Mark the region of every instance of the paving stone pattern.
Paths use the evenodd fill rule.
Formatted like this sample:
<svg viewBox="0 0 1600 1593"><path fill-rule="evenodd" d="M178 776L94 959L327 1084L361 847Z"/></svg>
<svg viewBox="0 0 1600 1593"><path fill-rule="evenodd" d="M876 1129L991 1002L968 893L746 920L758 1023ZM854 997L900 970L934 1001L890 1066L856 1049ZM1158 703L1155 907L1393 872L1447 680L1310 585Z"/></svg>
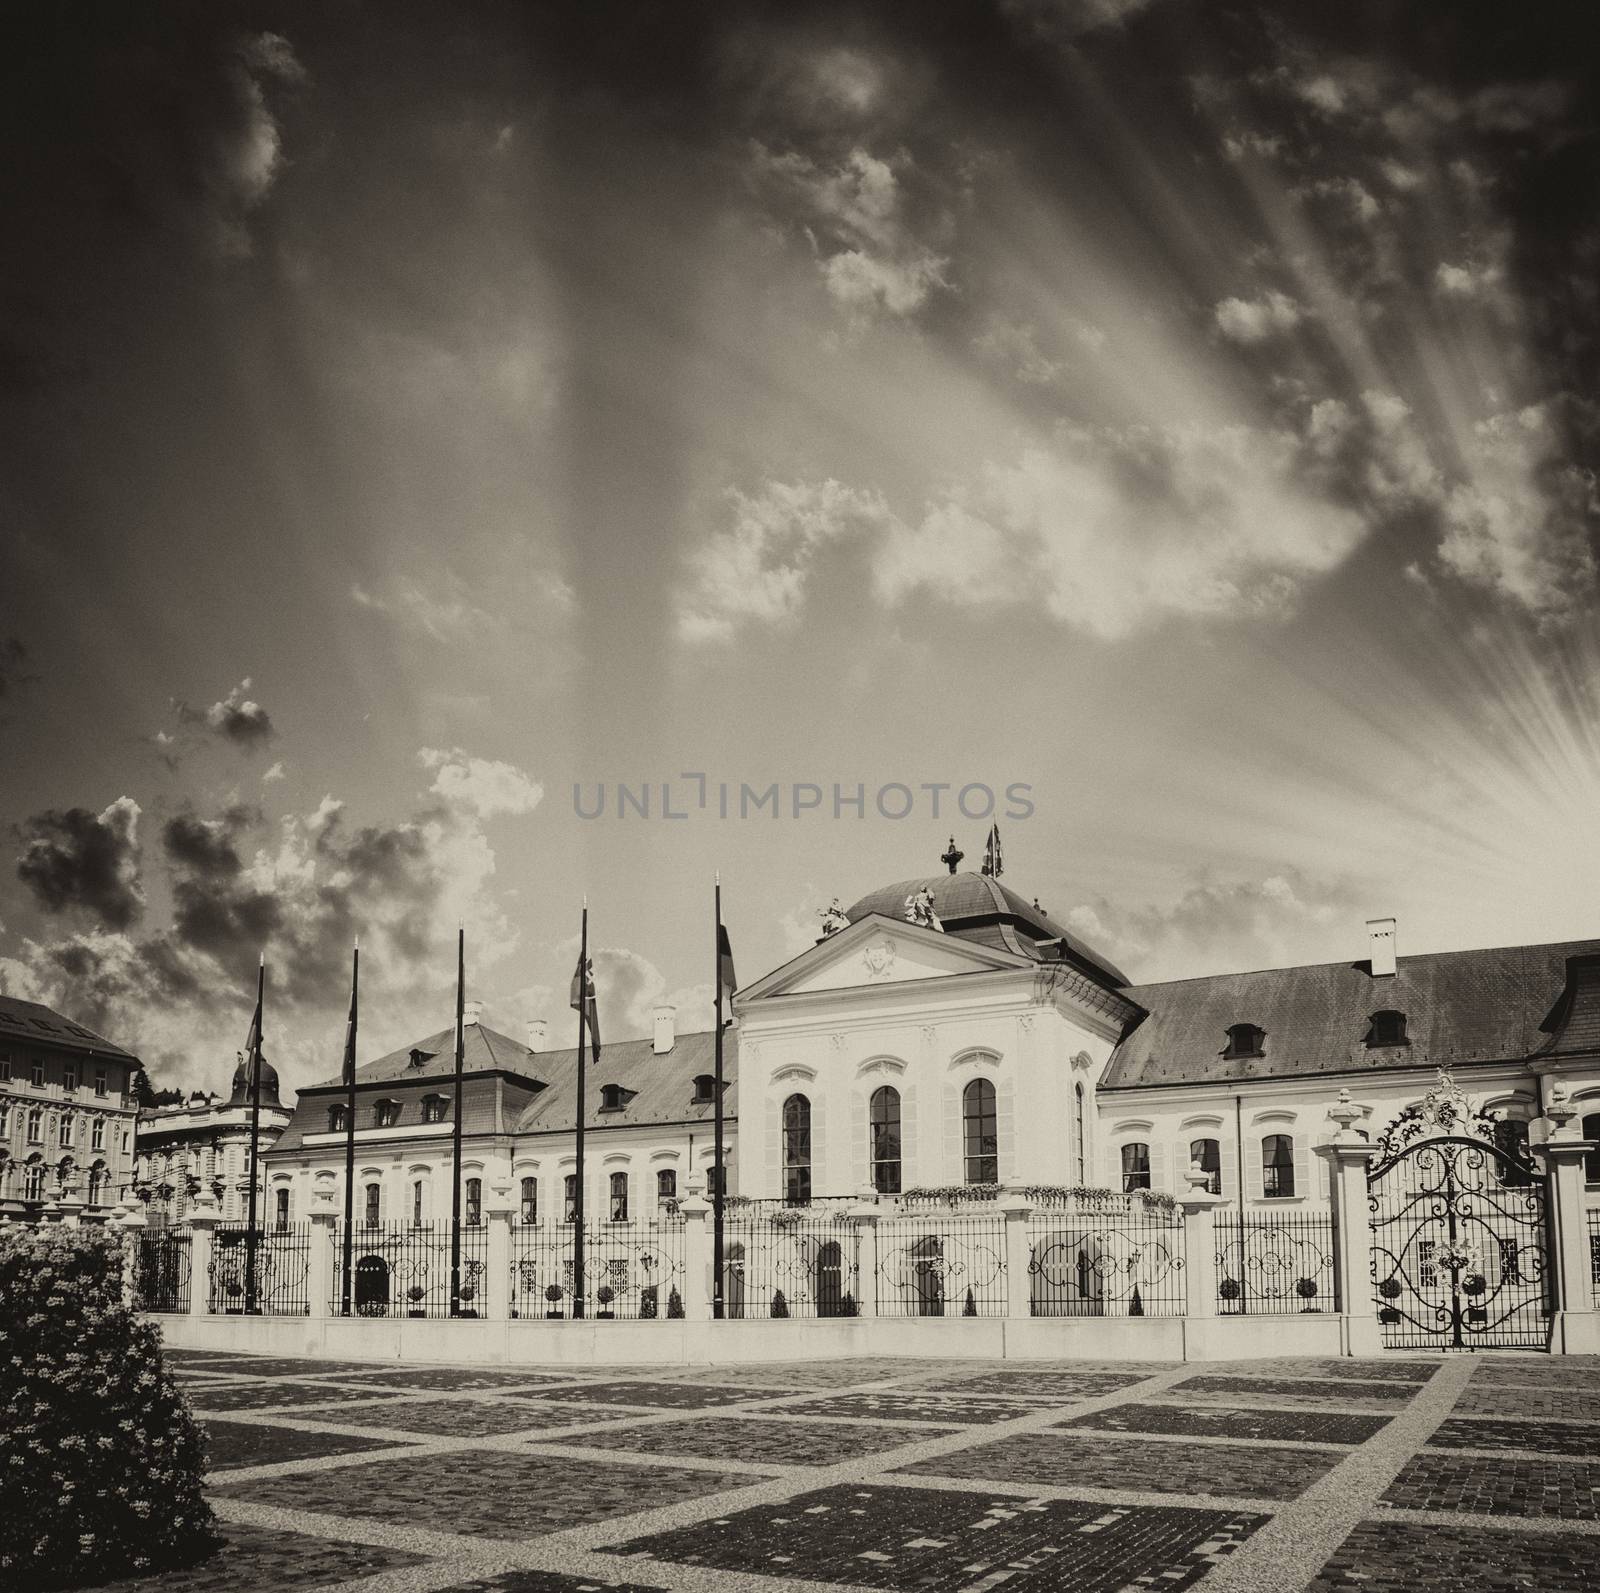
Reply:
<svg viewBox="0 0 1600 1593"><path fill-rule="evenodd" d="M169 1357L211 1436L210 1491L228 1538L219 1554L193 1570L111 1584L103 1593L261 1593L334 1586L349 1593L740 1593L729 1573L760 1576L763 1586L832 1584L956 1593L1114 1593L1215 1586L1216 1593L1503 1593L1600 1593L1600 1362L1533 1356L1362 1359L1292 1358L1198 1366L1113 1361L975 1362L876 1359L721 1367L472 1367L336 1362L181 1351Z"/></svg>
<svg viewBox="0 0 1600 1593"><path fill-rule="evenodd" d="M1342 1457L1336 1452L1300 1450L1263 1445L1245 1446L1155 1444L1118 1436L1042 1432L1016 1436L903 1467L904 1473L1046 1485L1061 1488L1080 1486L1243 1499L1290 1499L1299 1495Z"/></svg>

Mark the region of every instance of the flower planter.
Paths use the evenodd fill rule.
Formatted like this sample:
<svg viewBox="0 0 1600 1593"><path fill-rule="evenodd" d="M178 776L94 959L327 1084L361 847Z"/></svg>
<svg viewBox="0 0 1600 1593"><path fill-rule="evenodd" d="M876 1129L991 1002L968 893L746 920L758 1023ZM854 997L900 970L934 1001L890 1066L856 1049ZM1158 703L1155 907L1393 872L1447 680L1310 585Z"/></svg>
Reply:
<svg viewBox="0 0 1600 1593"><path fill-rule="evenodd" d="M615 1312L603 1309L596 1313L598 1320L611 1320L615 1319Z"/></svg>
<svg viewBox="0 0 1600 1593"><path fill-rule="evenodd" d="M409 1308L406 1314L410 1318L424 1318L426 1314L424 1309L420 1308Z"/></svg>
<svg viewBox="0 0 1600 1593"><path fill-rule="evenodd" d="M546 1318L554 1320L563 1319L564 1313L558 1309L555 1309L546 1311Z"/></svg>

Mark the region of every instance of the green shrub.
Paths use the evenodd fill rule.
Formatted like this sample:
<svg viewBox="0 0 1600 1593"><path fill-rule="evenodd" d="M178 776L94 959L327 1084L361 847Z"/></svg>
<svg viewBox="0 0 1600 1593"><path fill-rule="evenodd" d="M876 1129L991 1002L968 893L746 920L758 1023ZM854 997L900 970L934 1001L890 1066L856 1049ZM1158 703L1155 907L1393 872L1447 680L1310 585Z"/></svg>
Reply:
<svg viewBox="0 0 1600 1593"><path fill-rule="evenodd" d="M5 1495L0 1514L0 1587L23 1589L77 1586L135 1572L147 1574L197 1562L218 1545L213 1514L202 1493L206 1440L161 1359L159 1334L122 1305L122 1250L118 1236L94 1230L8 1225L0 1229L0 1471Z"/></svg>

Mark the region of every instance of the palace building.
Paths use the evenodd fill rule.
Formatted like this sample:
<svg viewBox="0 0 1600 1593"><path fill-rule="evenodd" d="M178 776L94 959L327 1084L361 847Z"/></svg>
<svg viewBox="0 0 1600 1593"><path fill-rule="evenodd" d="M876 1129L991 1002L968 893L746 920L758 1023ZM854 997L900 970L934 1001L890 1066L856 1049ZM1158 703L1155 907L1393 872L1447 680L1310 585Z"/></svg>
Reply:
<svg viewBox="0 0 1600 1593"><path fill-rule="evenodd" d="M132 1180L135 1114L133 1079L141 1063L132 1053L42 1004L0 996L0 1217L34 1221L43 1216L105 1215L121 1201Z"/></svg>
<svg viewBox="0 0 1600 1593"><path fill-rule="evenodd" d="M1357 1131L1374 1140L1447 1069L1512 1154L1523 1155L1556 1079L1581 1114L1584 1137L1600 1141L1600 939L1541 946L1397 956L1394 921L1371 921L1343 962L1140 985L1038 906L987 873L958 872L953 845L946 874L904 880L871 892L830 920L816 945L739 990L725 1046L728 1193L800 1204L815 1198L981 1186L1185 1193L1193 1167L1225 1202L1282 1211L1328 1203L1328 1163L1313 1152L1334 1130L1328 1110L1345 1087L1364 1111ZM675 1033L671 1009L659 1010L652 1039L607 1045L587 1080L585 1209L590 1221L633 1221L711 1174L713 1036ZM497 1187L526 1223L564 1221L575 1202L576 1051L550 1048L542 1021L518 1041L491 1028L469 1003L463 1105L463 1212L473 1222ZM449 1216L454 1046L452 1027L358 1068L356 1097L357 1221L422 1221ZM266 1158L270 1211L283 1218L307 1212L319 1187L343 1201L346 1089L334 1079L303 1091L284 1132ZM1600 1204L1600 1152L1585 1169Z"/></svg>

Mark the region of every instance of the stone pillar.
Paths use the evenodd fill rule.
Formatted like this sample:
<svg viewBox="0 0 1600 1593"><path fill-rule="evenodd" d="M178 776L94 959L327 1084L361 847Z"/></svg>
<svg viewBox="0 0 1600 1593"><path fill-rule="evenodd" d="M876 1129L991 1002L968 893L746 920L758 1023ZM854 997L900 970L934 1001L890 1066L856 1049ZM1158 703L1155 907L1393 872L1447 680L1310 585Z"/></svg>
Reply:
<svg viewBox="0 0 1600 1593"><path fill-rule="evenodd" d="M481 1316L498 1321L510 1320L512 1301L512 1224L516 1215L510 1175L498 1176L491 1185L485 1209L485 1220L488 1225L486 1249L486 1275L478 1309Z"/></svg>
<svg viewBox="0 0 1600 1593"><path fill-rule="evenodd" d="M1317 1147L1315 1152L1330 1164L1330 1188L1338 1254L1337 1281L1343 1350L1350 1357L1379 1353L1383 1341L1376 1316L1371 1275L1371 1233L1367 1178L1370 1165L1378 1153L1378 1147L1356 1133L1353 1125L1366 1114L1366 1108L1352 1102L1349 1090L1344 1088L1328 1114L1339 1126L1330 1143Z"/></svg>
<svg viewBox="0 0 1600 1593"><path fill-rule="evenodd" d="M689 1193L679 1204L684 1220L685 1283L683 1301L686 1320L701 1322L711 1319L712 1275L712 1236L708 1220L712 1208L701 1192L703 1185L697 1177L689 1183ZM661 1301L661 1315L666 1315L667 1301Z"/></svg>
<svg viewBox="0 0 1600 1593"><path fill-rule="evenodd" d="M1012 1318L1028 1318L1031 1314L1031 1248L1027 1224L1032 1210L1031 1204L1022 1194L1012 1191L1003 1195L997 1203L1004 1220L1007 1287L1007 1315Z"/></svg>
<svg viewBox="0 0 1600 1593"><path fill-rule="evenodd" d="M308 1269L308 1314L315 1319L339 1314L339 1304L333 1298L337 1274L335 1247L338 1237L337 1226L339 1215L332 1186L322 1186L315 1190L310 1215Z"/></svg>
<svg viewBox="0 0 1600 1593"><path fill-rule="evenodd" d="M1217 1310L1217 1254L1213 1214L1222 1197L1209 1190L1209 1174L1202 1168L1192 1165L1184 1175L1188 1190L1178 1198L1184 1224L1185 1316L1192 1319L1215 1317Z"/></svg>
<svg viewBox="0 0 1600 1593"><path fill-rule="evenodd" d="M84 1204L74 1188L68 1188L57 1201L60 1222L64 1226L75 1229L80 1226Z"/></svg>
<svg viewBox="0 0 1600 1593"><path fill-rule="evenodd" d="M864 1193L860 1200L846 1211L846 1216L854 1225L857 1237L857 1261L858 1265L856 1297L859 1314L863 1317L875 1317L878 1313L878 1224L881 1212L874 1198Z"/></svg>
<svg viewBox="0 0 1600 1593"><path fill-rule="evenodd" d="M1560 1081L1553 1081L1544 1115L1550 1127L1544 1143L1537 1148L1549 1178L1550 1217L1556 1249L1555 1307L1551 1351L1573 1354L1600 1354L1600 1312L1596 1311L1590 1261L1584 1188L1584 1160L1594 1143L1583 1140L1571 1125L1578 1113L1569 1103Z"/></svg>
<svg viewBox="0 0 1600 1593"><path fill-rule="evenodd" d="M210 1286L214 1247L214 1232L219 1220L217 1201L208 1191L202 1191L192 1205L188 1220L191 1233L191 1269L189 1315L204 1316L210 1313Z"/></svg>
<svg viewBox="0 0 1600 1593"><path fill-rule="evenodd" d="M142 1237L147 1225L147 1216L142 1203L134 1200L130 1206L118 1208L113 1221L120 1234L123 1250L123 1304L131 1309L136 1308L138 1301L137 1285Z"/></svg>

